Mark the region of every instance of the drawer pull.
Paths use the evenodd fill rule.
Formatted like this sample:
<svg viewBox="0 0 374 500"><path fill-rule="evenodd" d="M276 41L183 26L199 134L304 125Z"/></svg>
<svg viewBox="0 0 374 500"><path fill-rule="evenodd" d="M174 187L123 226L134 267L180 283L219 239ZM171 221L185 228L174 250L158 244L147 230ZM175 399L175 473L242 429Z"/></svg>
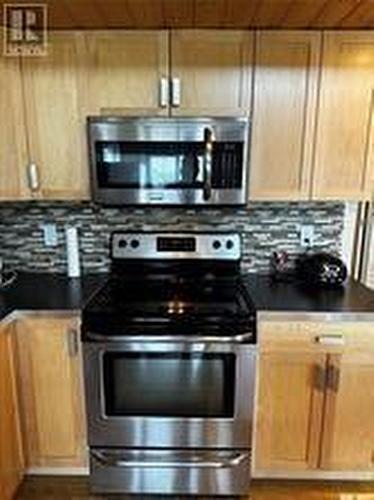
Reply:
<svg viewBox="0 0 374 500"><path fill-rule="evenodd" d="M343 336L341 335L320 335L315 338L315 342L324 345L341 346L345 345L345 340Z"/></svg>

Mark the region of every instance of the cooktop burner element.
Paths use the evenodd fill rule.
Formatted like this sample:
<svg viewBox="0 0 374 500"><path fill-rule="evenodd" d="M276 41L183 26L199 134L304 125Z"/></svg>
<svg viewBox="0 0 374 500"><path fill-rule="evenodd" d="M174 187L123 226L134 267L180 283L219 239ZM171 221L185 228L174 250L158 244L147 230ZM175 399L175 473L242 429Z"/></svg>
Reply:
<svg viewBox="0 0 374 500"><path fill-rule="evenodd" d="M240 262L241 248L239 235L226 233L222 234L114 233L111 239L112 273L108 281L91 300L83 311L83 335L91 332L102 335L114 336L143 335L195 335L210 334L227 336L250 332L255 336L255 310L251 299L242 282L240 274Z"/></svg>

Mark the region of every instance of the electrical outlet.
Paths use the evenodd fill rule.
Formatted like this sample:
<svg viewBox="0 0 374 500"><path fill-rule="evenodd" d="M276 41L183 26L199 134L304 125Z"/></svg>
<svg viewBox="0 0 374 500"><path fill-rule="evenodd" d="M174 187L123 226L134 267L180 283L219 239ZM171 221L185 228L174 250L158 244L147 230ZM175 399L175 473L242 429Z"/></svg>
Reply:
<svg viewBox="0 0 374 500"><path fill-rule="evenodd" d="M47 223L42 225L44 245L47 247L53 247L57 246L58 242L58 240L57 229L56 224L51 223Z"/></svg>
<svg viewBox="0 0 374 500"><path fill-rule="evenodd" d="M314 226L312 225L302 225L300 229L300 243L302 247L308 247L313 246L314 242Z"/></svg>

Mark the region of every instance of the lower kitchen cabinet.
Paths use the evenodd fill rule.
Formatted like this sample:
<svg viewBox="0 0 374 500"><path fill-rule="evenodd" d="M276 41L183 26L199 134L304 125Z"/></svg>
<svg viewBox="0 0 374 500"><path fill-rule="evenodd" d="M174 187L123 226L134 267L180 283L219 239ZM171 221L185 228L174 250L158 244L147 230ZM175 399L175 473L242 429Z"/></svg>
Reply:
<svg viewBox="0 0 374 500"><path fill-rule="evenodd" d="M12 325L8 325L4 327L0 327L0 496L1 500L11 500L15 492L23 477L24 467L19 414L17 397L15 369L13 353Z"/></svg>
<svg viewBox="0 0 374 500"><path fill-rule="evenodd" d="M21 406L22 426L27 470L55 468L79 468L86 466L86 440L83 413L84 415L81 356L78 340L78 319L72 316L54 317L24 317L16 322L17 351L18 357L19 390Z"/></svg>
<svg viewBox="0 0 374 500"><path fill-rule="evenodd" d="M276 322L259 325L260 351L259 360L253 474L257 477L317 478L374 479L374 324L366 322L313 323L307 321L295 323Z"/></svg>
<svg viewBox="0 0 374 500"><path fill-rule="evenodd" d="M326 392L326 404L321 456L321 468L328 470L374 470L374 343L373 350L368 352L347 353L329 356L328 366L330 382L328 381Z"/></svg>
<svg viewBox="0 0 374 500"><path fill-rule="evenodd" d="M321 431L322 421L323 397L321 376L324 368L324 354L300 353L296 355L285 353L269 353L260 357L259 374L260 378L257 417L257 430L256 467L262 470L306 470L316 468L318 461L318 437Z"/></svg>

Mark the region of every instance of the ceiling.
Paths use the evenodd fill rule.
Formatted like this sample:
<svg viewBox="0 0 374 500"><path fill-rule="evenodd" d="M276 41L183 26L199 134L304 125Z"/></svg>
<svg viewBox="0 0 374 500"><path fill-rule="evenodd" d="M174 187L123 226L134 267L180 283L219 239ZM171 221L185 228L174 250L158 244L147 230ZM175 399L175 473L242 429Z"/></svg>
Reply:
<svg viewBox="0 0 374 500"><path fill-rule="evenodd" d="M374 0L48 0L44 2L37 0L34 3L47 3L49 8L48 16L50 28L62 29L155 28L288 28L294 29L317 28L343 29L374 28ZM0 3L32 3L32 0L0 0Z"/></svg>

